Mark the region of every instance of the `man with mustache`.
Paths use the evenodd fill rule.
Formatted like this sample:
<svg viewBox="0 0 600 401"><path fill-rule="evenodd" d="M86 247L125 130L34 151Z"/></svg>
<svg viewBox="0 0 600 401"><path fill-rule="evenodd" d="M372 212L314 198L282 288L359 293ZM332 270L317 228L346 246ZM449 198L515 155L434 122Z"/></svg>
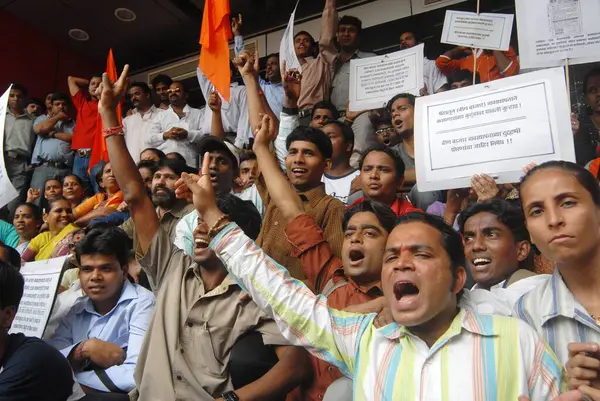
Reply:
<svg viewBox="0 0 600 401"><path fill-rule="evenodd" d="M151 82L153 90L158 101L157 107L162 110L167 110L170 104L168 90L173 81L170 77L164 74L159 74Z"/></svg>
<svg viewBox="0 0 600 401"><path fill-rule="evenodd" d="M134 107L131 114L123 119L123 125L127 147L134 161L139 162L140 155L143 150L147 148L147 140L152 133L161 134L159 115L164 111L152 105L151 91L147 84L143 82L135 82L130 85L129 93L131 102Z"/></svg>

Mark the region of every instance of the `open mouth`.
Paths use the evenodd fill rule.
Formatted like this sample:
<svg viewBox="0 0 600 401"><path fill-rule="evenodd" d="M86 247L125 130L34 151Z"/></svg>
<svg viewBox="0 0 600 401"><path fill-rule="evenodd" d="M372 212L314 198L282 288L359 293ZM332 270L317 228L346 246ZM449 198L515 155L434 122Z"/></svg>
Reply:
<svg viewBox="0 0 600 401"><path fill-rule="evenodd" d="M351 265L355 265L359 264L363 261L365 256L363 251L356 249L354 250L350 250L349 255L350 263Z"/></svg>
<svg viewBox="0 0 600 401"><path fill-rule="evenodd" d="M293 168L292 171L293 174L297 176L306 174L308 171L307 169L297 168Z"/></svg>
<svg viewBox="0 0 600 401"><path fill-rule="evenodd" d="M406 303L413 301L418 297L419 292L419 288L413 283L409 281L399 281L394 284L393 292L395 297L398 302Z"/></svg>
<svg viewBox="0 0 600 401"><path fill-rule="evenodd" d="M486 258L480 257L481 258L476 258L472 260L471 264L476 267L485 267L489 265L492 261L490 258Z"/></svg>
<svg viewBox="0 0 600 401"><path fill-rule="evenodd" d="M401 128L403 124L403 121L400 119L395 119L393 122L395 128Z"/></svg>

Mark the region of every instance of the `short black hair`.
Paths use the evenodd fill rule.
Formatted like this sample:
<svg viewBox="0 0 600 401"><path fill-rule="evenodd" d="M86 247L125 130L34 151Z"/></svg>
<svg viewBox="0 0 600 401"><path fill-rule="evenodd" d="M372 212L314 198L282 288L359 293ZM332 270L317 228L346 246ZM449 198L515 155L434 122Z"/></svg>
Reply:
<svg viewBox="0 0 600 401"><path fill-rule="evenodd" d="M413 38L414 38L416 43L418 44L422 43L422 39L421 39L420 35L413 30L407 30L403 32L402 32L400 36L404 35L404 34L408 33L412 34Z"/></svg>
<svg viewBox="0 0 600 401"><path fill-rule="evenodd" d="M145 168L149 169L152 173L153 175L157 170L158 172L158 163L151 160L142 160L137 163L137 168L140 169Z"/></svg>
<svg viewBox="0 0 600 401"><path fill-rule="evenodd" d="M14 267L18 270L20 269L21 263L21 256L17 250L16 249L5 244L1 244L1 245L5 250L7 254L5 259L0 259Z"/></svg>
<svg viewBox="0 0 600 401"><path fill-rule="evenodd" d="M251 151L245 151L240 154L240 164L246 161L251 160L257 160L257 157L255 153Z"/></svg>
<svg viewBox="0 0 600 401"><path fill-rule="evenodd" d="M335 125L340 128L345 143L350 143L354 144L355 138L354 132L350 126L341 122L337 120L333 120L328 122L324 125L324 127L330 125Z"/></svg>
<svg viewBox="0 0 600 401"><path fill-rule="evenodd" d="M322 130L315 128L303 126L299 126L293 130L291 134L286 139L286 147L288 150L293 142L298 141L304 141L313 143L318 149L324 159L331 159L333 153L331 140L329 138Z"/></svg>
<svg viewBox="0 0 600 401"><path fill-rule="evenodd" d="M49 199L47 199L48 207L47 213L51 211L53 204L59 201L65 201L69 203L70 205L70 203L67 199L60 195L58 196L56 196Z"/></svg>
<svg viewBox="0 0 600 401"><path fill-rule="evenodd" d="M353 16L345 15L339 20L338 27L342 25L351 25L355 27L356 27L358 33L360 34L362 31L362 21L358 18Z"/></svg>
<svg viewBox="0 0 600 401"><path fill-rule="evenodd" d="M162 158L157 164L157 170L164 168L168 168L172 170L177 176L181 176L182 172L191 173L197 173L197 169L188 166L185 162L177 159Z"/></svg>
<svg viewBox="0 0 600 401"><path fill-rule="evenodd" d="M167 153L165 158L167 159L176 160L186 163L186 160L180 153L176 152L170 152L168 153Z"/></svg>
<svg viewBox="0 0 600 401"><path fill-rule="evenodd" d="M512 233L515 242L524 241L529 241L530 236L526 226L523 210L519 207L503 199L492 199L473 204L469 206L459 214L458 219L459 230L461 234L464 234L465 225L468 219L480 213L488 212L495 215L498 221L507 227Z"/></svg>
<svg viewBox="0 0 600 401"><path fill-rule="evenodd" d="M14 307L18 309L19 304L23 295L24 287L24 280L18 268L0 259L0 308Z"/></svg>
<svg viewBox="0 0 600 401"><path fill-rule="evenodd" d="M140 155L145 152L148 151L155 153L155 155L159 157L159 159L162 159L166 157L165 153L163 151L156 148L145 148L140 154Z"/></svg>
<svg viewBox="0 0 600 401"><path fill-rule="evenodd" d="M560 160L552 160L554 161L549 161L536 166L527 173L521 180L519 188L519 197L522 202L522 189L526 182L538 171L553 168L562 170L574 176L580 184L582 186L588 191L595 205L600 207L600 188L597 180L592 173L580 165L572 162Z"/></svg>
<svg viewBox="0 0 600 401"><path fill-rule="evenodd" d="M129 88L137 87L141 88L144 93L148 95L152 94L150 88L145 82L137 81L129 85Z"/></svg>
<svg viewBox="0 0 600 401"><path fill-rule="evenodd" d="M63 93L57 92L53 94L52 98L52 102L57 101L63 101L67 103L71 102L70 101L70 98L65 94Z"/></svg>
<svg viewBox="0 0 600 401"><path fill-rule="evenodd" d="M391 115L387 108L379 108L381 109L376 109L369 112L368 116L371 123L375 129L383 125L388 125L392 126Z"/></svg>
<svg viewBox="0 0 600 401"><path fill-rule="evenodd" d="M587 94L587 90L589 83L589 82L593 77L600 76L600 67L596 67L598 68L594 68L587 73L584 78L583 85L583 94Z"/></svg>
<svg viewBox="0 0 600 401"><path fill-rule="evenodd" d="M156 86L160 83L164 83L167 87L170 86L173 81L168 75L162 74L160 74L158 75L152 79L151 84L154 89L156 89Z"/></svg>
<svg viewBox="0 0 600 401"><path fill-rule="evenodd" d="M11 90L17 90L21 92L25 97L28 96L28 92L26 88L23 84L19 83L14 83L11 88Z"/></svg>
<svg viewBox="0 0 600 401"><path fill-rule="evenodd" d="M386 104L386 108L389 114L390 114L390 118L391 120L392 108L393 104L396 100L401 99L408 99L410 105L414 107L415 105L416 97L413 95L409 93L400 93L391 98L391 100Z"/></svg>
<svg viewBox="0 0 600 401"><path fill-rule="evenodd" d="M75 253L78 264L81 265L81 255L89 255L98 254L115 257L122 267L129 262L129 255L132 244L130 239L126 233L120 228L107 223L96 223L87 230L84 237L75 247Z"/></svg>
<svg viewBox="0 0 600 401"><path fill-rule="evenodd" d="M448 76L448 85L451 87L452 83L466 81L472 83L473 77L473 72L472 72L468 70L464 69L453 73ZM478 73L476 73L475 76L475 83L477 84L481 83L481 81Z"/></svg>
<svg viewBox="0 0 600 401"><path fill-rule="evenodd" d="M442 241L442 245L449 257L450 261L450 266L453 278L456 280L458 271L461 267L466 269L466 264L463 241L461 235L450 226L440 217L424 213L412 212L401 216L397 220L397 227L404 224L415 222L420 222L426 224L435 229L441 234ZM457 294L457 301L462 295L462 291Z"/></svg>
<svg viewBox="0 0 600 401"><path fill-rule="evenodd" d="M268 55L267 54L266 60L267 60L272 57L276 57L279 61L280 57L279 53L272 53Z"/></svg>
<svg viewBox="0 0 600 401"><path fill-rule="evenodd" d="M229 215L230 219L237 224L248 237L254 240L258 237L261 227L262 219L254 204L250 201L243 200L232 194L225 194L217 197L216 199L217 207L225 214Z"/></svg>
<svg viewBox="0 0 600 401"><path fill-rule="evenodd" d="M89 77L88 81L90 81L94 78L100 78L102 81L103 73L95 73L97 74L93 74Z"/></svg>
<svg viewBox="0 0 600 401"><path fill-rule="evenodd" d="M171 84L171 85L176 83L180 84L186 94L190 93L189 92L188 88L185 82L186 81L178 80L174 80Z"/></svg>
<svg viewBox="0 0 600 401"><path fill-rule="evenodd" d="M301 32L297 32L294 36L294 40L295 40L297 36L302 35L308 36L310 39L311 43L311 47L315 45L315 43L316 43L314 38L309 32L305 31L299 31Z"/></svg>
<svg viewBox="0 0 600 401"><path fill-rule="evenodd" d="M390 147L383 145L377 145L367 149L363 152L359 161L359 170L362 171L364 161L369 154L373 152L381 152L387 154L393 161L397 176L397 179L401 179L404 177L405 169L405 165L400 155Z"/></svg>
<svg viewBox="0 0 600 401"><path fill-rule="evenodd" d="M316 103L311 112L311 121L317 109L326 109L330 111L331 111L333 120L337 120L339 117L339 113L337 109L331 102L325 101L321 101L321 102Z"/></svg>
<svg viewBox="0 0 600 401"><path fill-rule="evenodd" d="M343 231L346 231L350 220L357 213L369 212L374 213L382 227L389 233L392 231L396 224L397 215L392 210L390 207L382 203L367 199L352 207L345 212L343 217L342 226Z"/></svg>
<svg viewBox="0 0 600 401"><path fill-rule="evenodd" d="M40 208L36 205L32 203L24 202L19 204L18 203L17 209L20 207L27 207L30 209L33 216L35 220L41 222L42 220L42 212Z"/></svg>
<svg viewBox="0 0 600 401"><path fill-rule="evenodd" d="M42 107L45 108L45 102L40 99L36 97L32 97L31 99L30 97L28 104L32 104L32 103Z"/></svg>

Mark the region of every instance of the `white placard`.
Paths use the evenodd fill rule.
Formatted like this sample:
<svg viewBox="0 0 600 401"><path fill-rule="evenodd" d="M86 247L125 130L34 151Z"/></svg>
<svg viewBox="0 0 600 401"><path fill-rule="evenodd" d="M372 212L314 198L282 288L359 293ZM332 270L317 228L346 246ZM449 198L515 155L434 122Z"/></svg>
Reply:
<svg viewBox="0 0 600 401"><path fill-rule="evenodd" d="M421 44L412 48L380 56L361 59L352 59L350 63L350 110L355 111L375 109L384 107L393 96L400 93L410 93L418 97L420 91L424 86L423 73L424 45Z"/></svg>
<svg viewBox="0 0 600 401"><path fill-rule="evenodd" d="M0 98L0 208L3 207L13 200L18 197L18 193L12 184L8 176L5 164L4 155L4 132L5 122L8 105L9 93L12 86L11 84L4 94Z"/></svg>
<svg viewBox="0 0 600 401"><path fill-rule="evenodd" d="M561 67L529 73L417 99L415 115L415 157L418 189L422 191L469 187L472 175L484 173L491 175L499 183L518 182L522 174L522 167L531 162L541 163L551 160L562 160L575 161L574 149L564 71Z"/></svg>
<svg viewBox="0 0 600 401"><path fill-rule="evenodd" d="M46 327L59 286L59 281L65 260L68 256L27 263L22 266L20 271L24 278L25 283L23 296L16 315L9 333L23 333L27 336L42 338L44 331Z"/></svg>
<svg viewBox="0 0 600 401"><path fill-rule="evenodd" d="M295 13L300 0L298 0L294 9L291 15L286 29L280 44L280 68L283 76L284 72L283 62L285 61L287 70L288 69L294 68L301 72L302 70L301 65L296 55L294 41L294 29Z"/></svg>
<svg viewBox="0 0 600 401"><path fill-rule="evenodd" d="M426 12L443 7L459 3L466 1L467 0L411 0L411 7L413 15Z"/></svg>
<svg viewBox="0 0 600 401"><path fill-rule="evenodd" d="M441 39L441 43L444 43L480 49L506 51L509 49L513 23L514 18L514 14L501 14L483 13L478 15L477 13L451 10L447 10Z"/></svg>
<svg viewBox="0 0 600 401"><path fill-rule="evenodd" d="M569 58L570 64L579 64L600 61L600 25L598 21L600 14L600 0L516 0L516 9L518 29L520 64L523 69L552 67L564 65L564 59Z"/></svg>

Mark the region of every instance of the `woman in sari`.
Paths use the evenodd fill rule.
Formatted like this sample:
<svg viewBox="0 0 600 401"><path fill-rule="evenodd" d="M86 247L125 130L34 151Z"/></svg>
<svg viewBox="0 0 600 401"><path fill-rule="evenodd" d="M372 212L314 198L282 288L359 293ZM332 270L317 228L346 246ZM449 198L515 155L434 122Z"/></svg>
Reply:
<svg viewBox="0 0 600 401"><path fill-rule="evenodd" d="M15 247L19 254L23 255L31 240L37 235L42 224L42 214L40 208L34 204L28 203L23 203L18 206L14 214L13 224L18 235L19 239Z"/></svg>
<svg viewBox="0 0 600 401"><path fill-rule="evenodd" d="M49 211L44 216L44 221L48 226L48 231L40 234L32 239L22 256L23 262L29 262L35 260L44 260L50 258L56 246L72 232L78 230L77 226L73 224L73 214L71 204L64 197L60 197L49 200Z"/></svg>
<svg viewBox="0 0 600 401"><path fill-rule="evenodd" d="M115 212L123 200L122 193L117 183L112 171L111 162L104 164L99 182L99 186L103 189L103 191L87 199L73 210L73 214L76 221L74 222L80 227L84 227L94 219L105 217L110 214Z"/></svg>
<svg viewBox="0 0 600 401"><path fill-rule="evenodd" d="M68 175L64 177L62 187L62 191L64 198L68 200L71 204L72 208L76 208L78 206L83 202L85 198L84 193L84 189L81 181L79 177L75 175Z"/></svg>

